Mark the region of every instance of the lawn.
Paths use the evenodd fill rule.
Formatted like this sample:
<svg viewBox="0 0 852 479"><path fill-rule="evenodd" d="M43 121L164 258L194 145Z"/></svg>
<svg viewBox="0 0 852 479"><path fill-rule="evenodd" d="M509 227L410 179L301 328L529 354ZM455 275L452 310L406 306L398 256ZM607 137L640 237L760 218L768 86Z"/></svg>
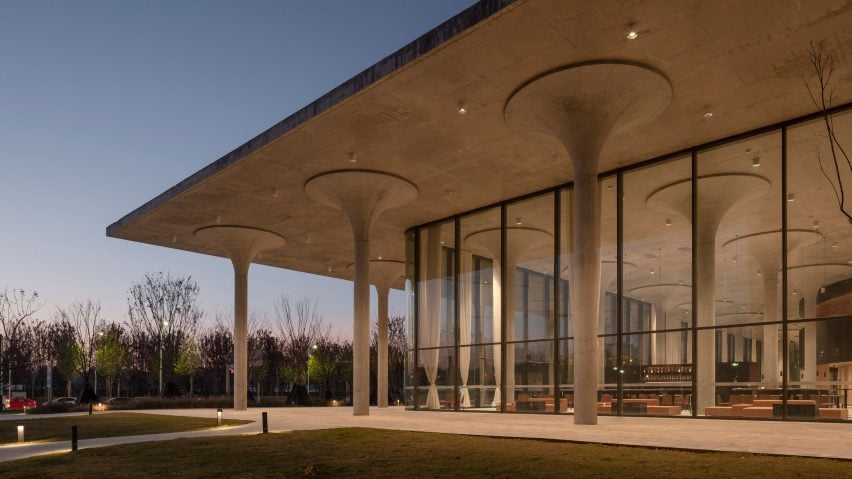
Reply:
<svg viewBox="0 0 852 479"><path fill-rule="evenodd" d="M367 429L334 429L261 435L183 439L171 441L100 448L0 464L0 477L125 478L159 477L252 478L351 477L364 478L385 477L430 478L434 477L473 478L679 478L801 478L852 477L852 462L732 453L705 453L521 439L511 439Z"/></svg>
<svg viewBox="0 0 852 479"><path fill-rule="evenodd" d="M0 444L17 442L17 425L25 425L25 440L30 441L52 441L63 440L70 441L70 425L78 425L78 440L95 438L176 432L200 429L217 426L216 417L206 418L130 413L110 413L104 414L65 416L45 418L26 418L19 421L9 420L0 421ZM224 425L242 424L248 421L223 420Z"/></svg>

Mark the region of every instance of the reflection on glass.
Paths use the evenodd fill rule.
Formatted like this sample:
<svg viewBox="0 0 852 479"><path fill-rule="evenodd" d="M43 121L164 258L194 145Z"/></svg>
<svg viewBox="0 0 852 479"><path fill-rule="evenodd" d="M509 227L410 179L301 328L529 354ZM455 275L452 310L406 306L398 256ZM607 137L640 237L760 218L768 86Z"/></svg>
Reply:
<svg viewBox="0 0 852 479"><path fill-rule="evenodd" d="M463 217L460 221L462 251L460 273L460 345L485 344L477 348L460 348L460 358L462 366L461 378L464 385L464 367L476 361L476 356L465 357L466 354L476 354L489 359L493 372L489 374L487 383L478 384L488 389L471 389L461 393L463 407L500 407L502 378L501 363L502 316L501 309L502 280L500 262L501 253L500 208L494 208L477 214Z"/></svg>
<svg viewBox="0 0 852 479"><path fill-rule="evenodd" d="M455 403L454 384L452 373L456 367L454 363L454 348L444 348L422 349L419 354L417 377L418 384L427 386L418 388L419 409L442 409L454 409Z"/></svg>
<svg viewBox="0 0 852 479"><path fill-rule="evenodd" d="M469 410L495 410L499 405L499 398L495 397L498 372L495 368L494 354L496 349L490 345L482 346L462 346L459 353L460 363L460 388L459 392L461 408Z"/></svg>
<svg viewBox="0 0 852 479"><path fill-rule="evenodd" d="M514 361L514 375L511 387L507 386L507 398L514 398L514 402L508 402L506 406L507 411L516 412L553 412L555 407L553 373L554 341L536 341L510 344L506 348L512 348Z"/></svg>
<svg viewBox="0 0 852 479"><path fill-rule="evenodd" d="M420 351L418 364L425 374L418 378L419 391L426 391L427 395L424 407L428 409L440 409L442 404L446 404L446 399L439 397L439 387L441 376L441 357L438 349L423 349L444 346L451 346L455 345L454 277L454 227L452 221L419 230L419 236L421 265L419 270L418 293L419 310L418 323L418 336ZM448 349L441 349L442 354L447 354Z"/></svg>

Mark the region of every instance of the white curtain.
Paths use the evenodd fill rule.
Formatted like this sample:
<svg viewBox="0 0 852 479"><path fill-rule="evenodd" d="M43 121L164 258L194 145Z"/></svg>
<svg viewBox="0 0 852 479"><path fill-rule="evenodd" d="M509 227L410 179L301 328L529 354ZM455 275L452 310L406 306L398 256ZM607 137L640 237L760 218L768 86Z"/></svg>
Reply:
<svg viewBox="0 0 852 479"><path fill-rule="evenodd" d="M471 406L469 391L467 385L469 374L471 350L470 346L463 346L470 343L470 339L472 326L471 322L473 305L472 304L472 289L473 285L472 264L472 254L462 250L460 258L460 273L459 277L461 281L459 285L460 304L459 331L460 338L459 359L459 367L461 383L460 392L460 403L462 407L468 408Z"/></svg>
<svg viewBox="0 0 852 479"><path fill-rule="evenodd" d="M424 276L422 280L423 288L420 303L420 333L419 337L422 359L429 385L426 405L426 409L440 409L440 401L436 384L439 361L439 349L422 349L425 348L437 348L440 344L441 294L441 229L440 225L429 228L426 232L426 241L424 255Z"/></svg>
<svg viewBox="0 0 852 479"><path fill-rule="evenodd" d="M492 278L493 290L492 298L493 306L493 340L497 343L493 347L495 384L496 385L493 402L493 406L499 407L501 400L501 393L502 381L501 377L502 363L501 347L500 342L502 338L502 333L501 320L502 316L501 305L501 267L496 259L492 262L493 266L493 280Z"/></svg>

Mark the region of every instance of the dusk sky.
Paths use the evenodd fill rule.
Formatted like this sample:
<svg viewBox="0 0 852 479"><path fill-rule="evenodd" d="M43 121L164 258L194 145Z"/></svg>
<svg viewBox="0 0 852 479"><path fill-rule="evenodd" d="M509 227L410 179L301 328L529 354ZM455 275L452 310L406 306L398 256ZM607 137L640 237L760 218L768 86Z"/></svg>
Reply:
<svg viewBox="0 0 852 479"><path fill-rule="evenodd" d="M200 303L210 319L215 311L231 311L233 298L232 268L228 260L105 237L104 227L475 2L471 0L390 0L222 1L145 1L131 2L99 1L4 1L0 6L0 179L0 288L37 290L45 305L39 315L47 320L58 306L89 298L101 301L107 321L127 321L126 292L131 282L158 270L195 278L201 289ZM352 291L350 282L255 265L250 274L249 310L273 315L273 300L283 293L295 299L307 295L319 299L319 311L339 335L351 337ZM402 294L392 292L390 312L403 313ZM375 318L375 290L371 312Z"/></svg>

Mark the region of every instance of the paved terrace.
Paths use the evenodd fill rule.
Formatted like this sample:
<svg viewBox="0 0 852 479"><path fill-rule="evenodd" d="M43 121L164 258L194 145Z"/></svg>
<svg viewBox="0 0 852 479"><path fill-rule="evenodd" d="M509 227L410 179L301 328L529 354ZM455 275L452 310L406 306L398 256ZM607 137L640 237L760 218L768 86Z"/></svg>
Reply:
<svg viewBox="0 0 852 479"><path fill-rule="evenodd" d="M269 432L278 432L346 427L359 427L504 437L529 438L680 449L724 451L852 459L852 424L796 422L725 420L698 420L670 418L600 417L598 426L575 426L571 416L527 415L406 411L402 408L372 409L369 416L353 416L351 407L332 408L256 408L241 412L225 409L223 418L252 420L256 422L240 426L174 433L95 439L79 441L79 449L192 437L255 434L261 431L261 411L268 411ZM56 443L17 444L0 447L0 462L38 455L70 451L70 440ZM141 413L216 417L214 409L137 410ZM29 419L46 416L3 416L0 420L0 427Z"/></svg>

